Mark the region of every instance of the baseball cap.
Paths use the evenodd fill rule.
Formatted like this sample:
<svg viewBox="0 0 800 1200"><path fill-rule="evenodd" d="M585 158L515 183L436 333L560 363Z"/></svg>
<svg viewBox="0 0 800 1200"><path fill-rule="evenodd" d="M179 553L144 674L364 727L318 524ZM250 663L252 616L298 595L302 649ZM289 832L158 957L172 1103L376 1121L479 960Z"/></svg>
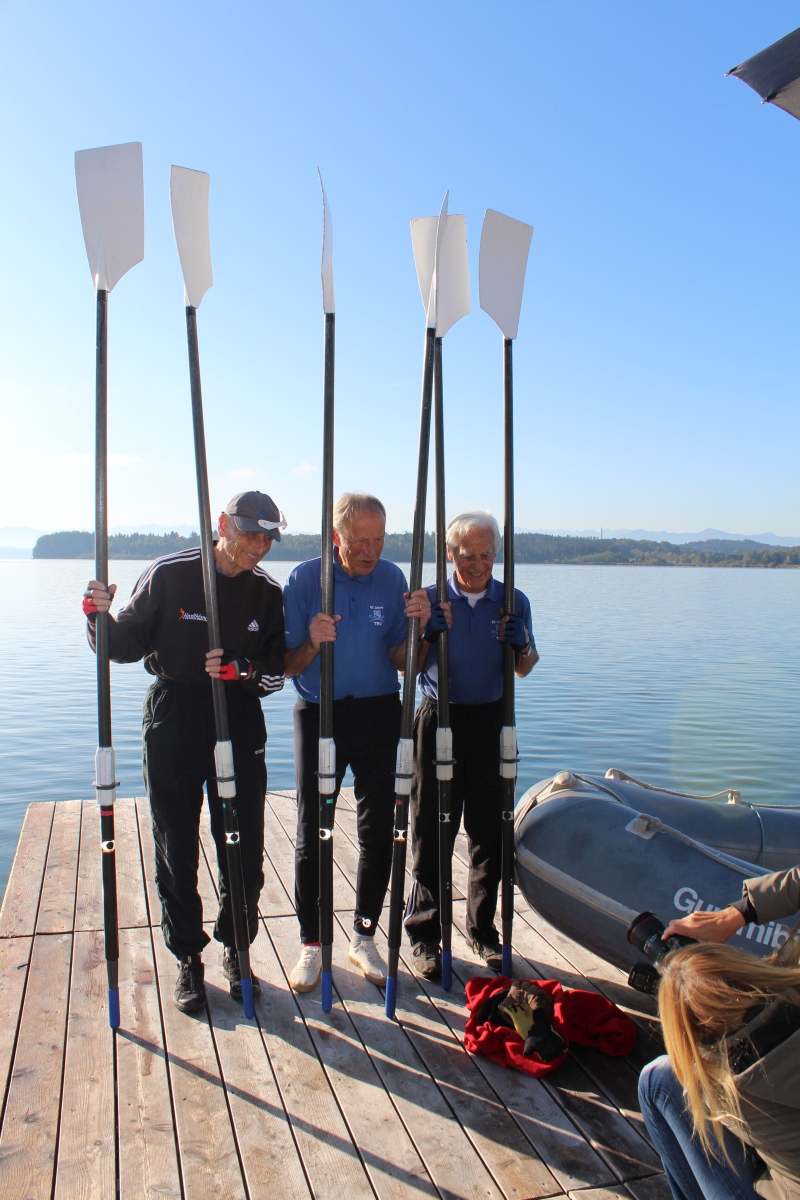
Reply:
<svg viewBox="0 0 800 1200"><path fill-rule="evenodd" d="M287 524L284 514L269 496L258 491L247 491L234 496L224 510L226 514L233 517L236 527L242 532L266 534L275 540L281 540L281 530L285 529Z"/></svg>

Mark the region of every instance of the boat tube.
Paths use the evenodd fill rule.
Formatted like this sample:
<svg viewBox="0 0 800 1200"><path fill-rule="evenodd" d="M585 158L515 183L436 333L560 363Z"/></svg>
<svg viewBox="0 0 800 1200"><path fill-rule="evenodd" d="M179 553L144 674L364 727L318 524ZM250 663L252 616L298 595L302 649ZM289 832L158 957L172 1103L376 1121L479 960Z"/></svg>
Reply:
<svg viewBox="0 0 800 1200"><path fill-rule="evenodd" d="M800 864L800 807L747 805L735 791L715 797L698 797L653 787L612 768L605 777L562 771L523 794L515 811L516 880L529 905L558 930L627 972L642 956L625 938L632 918L647 909L665 922L696 910L720 910L741 897L743 880ZM781 922L744 926L730 943L764 958L785 943L800 913Z"/></svg>

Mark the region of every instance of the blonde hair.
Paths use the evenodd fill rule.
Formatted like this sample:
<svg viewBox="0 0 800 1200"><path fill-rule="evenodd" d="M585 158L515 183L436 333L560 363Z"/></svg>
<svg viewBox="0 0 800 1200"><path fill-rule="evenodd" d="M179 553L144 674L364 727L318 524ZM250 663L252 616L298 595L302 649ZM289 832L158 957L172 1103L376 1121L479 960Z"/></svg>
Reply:
<svg viewBox="0 0 800 1200"><path fill-rule="evenodd" d="M380 514L386 520L386 511L384 506L378 498L370 494L364 493L344 493L335 503L333 510L333 528L338 532L348 525L354 516L364 513Z"/></svg>
<svg viewBox="0 0 800 1200"><path fill-rule="evenodd" d="M720 1151L727 1160L722 1127L726 1122L735 1130L742 1125L740 1100L725 1039L742 1027L749 1011L756 1005L778 999L800 1005L800 968L786 959L796 958L797 945L789 956L780 953L765 961L725 944L698 943L672 952L665 960L658 992L658 1005L666 1049L677 1078L683 1088L698 1139L708 1154Z"/></svg>

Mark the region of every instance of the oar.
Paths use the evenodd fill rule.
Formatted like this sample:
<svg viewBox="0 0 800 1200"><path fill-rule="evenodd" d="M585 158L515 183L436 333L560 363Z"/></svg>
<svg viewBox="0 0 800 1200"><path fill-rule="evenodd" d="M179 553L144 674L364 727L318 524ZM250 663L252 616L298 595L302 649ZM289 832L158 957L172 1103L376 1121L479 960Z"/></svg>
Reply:
<svg viewBox="0 0 800 1200"><path fill-rule="evenodd" d="M207 173L174 166L171 170L170 193L173 225L185 288L187 336L199 512L201 532L201 557L210 650L222 648L213 546L197 331L197 310L206 292L213 284L208 227L208 198L210 177ZM237 810L234 764L224 683L218 679L211 679L216 738L215 759L217 792L222 802L233 926L241 977L244 1014L250 1019L254 1016L247 906L244 890Z"/></svg>
<svg viewBox="0 0 800 1200"><path fill-rule="evenodd" d="M78 151L75 155L75 172L82 228L96 295L96 347L95 578L108 588L107 393L107 297L121 277L144 257L144 215L142 145L138 142ZM95 758L95 782L100 810L104 920L104 943L108 983L108 1010L110 1027L116 1030L120 1023L118 975L119 944L118 933L114 814L117 784L112 739L109 660L109 613L99 612L96 618L96 655L98 742Z"/></svg>
<svg viewBox="0 0 800 1200"><path fill-rule="evenodd" d="M528 257L533 227L488 208L485 214L481 238L479 265L480 304L500 328L504 339L504 608L506 616L515 614L514 556L513 372L512 347L517 334ZM518 755L515 721L515 649L507 642L504 646L503 671L503 725L500 738L500 773L503 783L501 892L502 946L502 974L510 978L512 969L512 935L514 908L514 851L513 828Z"/></svg>
<svg viewBox="0 0 800 1200"><path fill-rule="evenodd" d="M396 1006L397 980L402 933L409 797L411 790L413 758L413 729L419 635L419 617L409 618L406 645L402 699L401 729L396 762L395 808L391 878L387 976L385 999L385 1012L388 1017L394 1018ZM421 587L424 546L431 411L435 350L437 285L436 261L446 225L448 194L446 192L438 220L431 284L427 308L424 348L416 490L409 586L411 594Z"/></svg>
<svg viewBox="0 0 800 1200"><path fill-rule="evenodd" d="M455 323L470 312L469 271L465 216L449 214L439 250L437 280L438 286L433 395L434 417L436 518L436 566L437 602L447 601L447 572L442 348L444 336ZM439 797L439 908L442 944L442 986L449 991L452 984L452 868L451 783L453 776L453 747L450 723L448 634L445 630L439 637L437 645L437 708L436 769ZM435 259L438 218L420 218L412 221L412 240L419 283L423 301L430 295Z"/></svg>
<svg viewBox="0 0 800 1200"><path fill-rule="evenodd" d="M336 786L336 755L333 734L333 642L323 642L320 649L320 718L318 764L319 810L319 898L322 965L322 1010L330 1013L332 1005L333 873L334 798ZM333 242L331 215L320 173L323 204L323 248L321 269L324 321L323 469L320 585L322 612L333 617L334 601L333 553L334 384L335 362L335 305L332 252Z"/></svg>

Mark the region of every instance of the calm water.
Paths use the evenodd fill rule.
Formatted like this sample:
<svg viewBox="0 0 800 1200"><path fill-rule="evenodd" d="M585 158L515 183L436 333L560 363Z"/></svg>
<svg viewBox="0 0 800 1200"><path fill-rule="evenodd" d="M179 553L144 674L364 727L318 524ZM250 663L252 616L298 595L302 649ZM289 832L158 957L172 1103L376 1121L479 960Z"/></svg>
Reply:
<svg viewBox="0 0 800 1200"><path fill-rule="evenodd" d="M520 790L562 768L602 772L613 765L653 782L706 792L738 787L746 800L799 802L797 732L800 721L800 571L543 566L519 567L518 586L530 595L541 660L530 677L518 685L518 721L521 753ZM96 738L94 659L86 643L79 601L92 564L81 561L0 560L0 628L3 632L3 671L0 684L0 760L0 895L4 886L25 808L30 800L92 798L93 758ZM114 740L122 796L141 794L140 735L141 700L150 680L140 664L112 667ZM290 687L266 701L270 786L293 787L291 719L294 692ZM145 563L119 561L111 564L121 597L127 598ZM282 583L293 565L277 562L269 568Z"/></svg>

